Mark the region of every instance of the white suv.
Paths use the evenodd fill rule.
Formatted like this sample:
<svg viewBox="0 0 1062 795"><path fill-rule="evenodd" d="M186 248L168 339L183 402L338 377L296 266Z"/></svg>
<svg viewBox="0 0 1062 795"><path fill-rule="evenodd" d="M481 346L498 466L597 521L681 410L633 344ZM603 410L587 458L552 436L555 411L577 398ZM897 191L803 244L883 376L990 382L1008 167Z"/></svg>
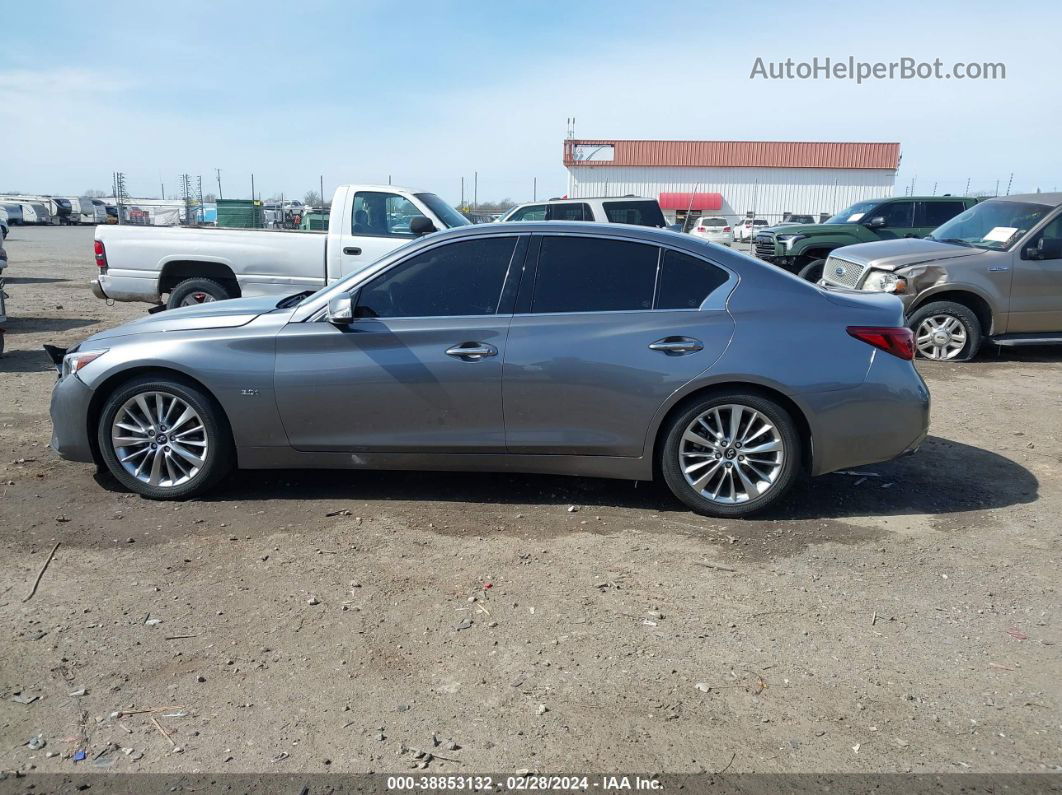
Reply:
<svg viewBox="0 0 1062 795"><path fill-rule="evenodd" d="M555 199L518 205L501 218L501 222L554 220L567 221L581 221L628 224L662 228L667 225L657 200L632 196L607 198L593 197L567 199Z"/></svg>

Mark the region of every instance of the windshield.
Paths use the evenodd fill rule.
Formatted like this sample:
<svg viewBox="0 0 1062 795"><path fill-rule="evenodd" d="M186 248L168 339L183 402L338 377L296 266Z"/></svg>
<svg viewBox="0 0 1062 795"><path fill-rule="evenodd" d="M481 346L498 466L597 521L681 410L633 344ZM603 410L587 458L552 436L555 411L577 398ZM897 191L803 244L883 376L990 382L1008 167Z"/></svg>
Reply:
<svg viewBox="0 0 1062 795"><path fill-rule="evenodd" d="M471 224L468 219L436 195L431 193L420 193L415 196L426 204L429 208L447 227L451 228Z"/></svg>
<svg viewBox="0 0 1062 795"><path fill-rule="evenodd" d="M823 223L827 224L857 223L880 202L877 200L870 200L857 203L836 214Z"/></svg>
<svg viewBox="0 0 1062 795"><path fill-rule="evenodd" d="M720 227L726 226L725 219L715 217L701 218L701 226Z"/></svg>
<svg viewBox="0 0 1062 795"><path fill-rule="evenodd" d="M978 204L936 228L926 239L974 246L987 249L1007 249L1041 220L1052 209L1043 205L1001 200L995 200Z"/></svg>

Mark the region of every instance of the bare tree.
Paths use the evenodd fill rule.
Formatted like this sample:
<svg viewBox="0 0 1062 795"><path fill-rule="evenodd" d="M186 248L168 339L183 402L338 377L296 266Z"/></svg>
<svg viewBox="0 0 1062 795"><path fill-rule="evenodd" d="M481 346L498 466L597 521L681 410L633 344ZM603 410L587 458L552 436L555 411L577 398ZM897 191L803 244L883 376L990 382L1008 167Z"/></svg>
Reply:
<svg viewBox="0 0 1062 795"><path fill-rule="evenodd" d="M203 198L204 202L211 203L216 202L217 198L214 193L206 193Z"/></svg>
<svg viewBox="0 0 1062 795"><path fill-rule="evenodd" d="M322 204L322 199L320 194L314 190L310 190L305 193L303 200L304 204L311 207L320 207Z"/></svg>
<svg viewBox="0 0 1062 795"><path fill-rule="evenodd" d="M101 198L110 194L102 190L96 189L91 189L84 191L82 195L88 198Z"/></svg>

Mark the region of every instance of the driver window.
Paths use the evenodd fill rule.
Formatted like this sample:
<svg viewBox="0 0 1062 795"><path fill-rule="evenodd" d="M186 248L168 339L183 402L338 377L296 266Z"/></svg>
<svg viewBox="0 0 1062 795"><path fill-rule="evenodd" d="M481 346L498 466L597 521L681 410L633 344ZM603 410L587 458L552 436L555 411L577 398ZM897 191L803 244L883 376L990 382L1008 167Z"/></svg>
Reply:
<svg viewBox="0 0 1062 795"><path fill-rule="evenodd" d="M1036 237L1031 247L1038 250L1040 259L1062 259L1062 215L1058 215L1046 225Z"/></svg>
<svg viewBox="0 0 1062 795"><path fill-rule="evenodd" d="M886 228L907 228L913 226L913 216L914 202L895 202L878 209L873 213L871 217L884 217Z"/></svg>
<svg viewBox="0 0 1062 795"><path fill-rule="evenodd" d="M414 204L404 197L393 193L361 191L355 194L351 223L352 235L411 238L416 237L409 228L413 218L423 214Z"/></svg>
<svg viewBox="0 0 1062 795"><path fill-rule="evenodd" d="M387 318L491 315L496 313L505 279L517 240L515 235L457 242L435 248L407 259L373 280L360 291L355 316Z"/></svg>

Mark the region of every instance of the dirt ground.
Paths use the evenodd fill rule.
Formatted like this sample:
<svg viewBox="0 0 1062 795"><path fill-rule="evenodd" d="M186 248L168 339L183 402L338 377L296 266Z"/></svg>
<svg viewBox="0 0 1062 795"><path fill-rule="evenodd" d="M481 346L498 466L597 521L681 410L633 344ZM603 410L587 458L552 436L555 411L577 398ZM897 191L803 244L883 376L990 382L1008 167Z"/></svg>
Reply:
<svg viewBox="0 0 1062 795"><path fill-rule="evenodd" d="M146 312L146 304L107 305L91 297L91 228L15 228L9 239L7 351L0 368L0 771L407 771L426 763L430 772L751 771L1045 772L1062 770L1062 675L1058 575L1062 561L1062 349L992 353L969 365L921 365L934 397L931 438L914 457L807 482L771 514L747 521L711 521L687 512L658 485L587 479L479 474L240 472L209 498L180 504L148 502L124 493L91 466L62 462L49 451L48 399L55 375L40 345L65 345ZM24 600L55 542L62 542L31 601Z"/></svg>

